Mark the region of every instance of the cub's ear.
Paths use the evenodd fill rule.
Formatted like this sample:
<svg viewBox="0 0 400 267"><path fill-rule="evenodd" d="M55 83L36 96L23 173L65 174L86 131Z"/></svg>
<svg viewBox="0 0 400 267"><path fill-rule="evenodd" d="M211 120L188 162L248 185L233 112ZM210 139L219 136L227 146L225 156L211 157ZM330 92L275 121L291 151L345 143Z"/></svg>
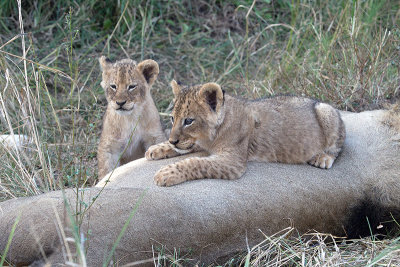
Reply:
<svg viewBox="0 0 400 267"><path fill-rule="evenodd" d="M102 70L103 71L107 69L112 66L112 64L111 60L105 57L106 56L102 56L99 58L99 62Z"/></svg>
<svg viewBox="0 0 400 267"><path fill-rule="evenodd" d="M137 65L137 67L138 71L143 75L145 79L149 86L151 86L157 78L157 77L159 73L159 67L157 62L153 60L145 60L141 62Z"/></svg>
<svg viewBox="0 0 400 267"><path fill-rule="evenodd" d="M223 104L224 100L224 92L221 88L217 83L206 83L200 88L199 93L200 99L205 101L213 111L217 111Z"/></svg>
<svg viewBox="0 0 400 267"><path fill-rule="evenodd" d="M173 79L170 83L170 84L172 88L173 93L175 97L178 95L181 90L181 88L179 84Z"/></svg>

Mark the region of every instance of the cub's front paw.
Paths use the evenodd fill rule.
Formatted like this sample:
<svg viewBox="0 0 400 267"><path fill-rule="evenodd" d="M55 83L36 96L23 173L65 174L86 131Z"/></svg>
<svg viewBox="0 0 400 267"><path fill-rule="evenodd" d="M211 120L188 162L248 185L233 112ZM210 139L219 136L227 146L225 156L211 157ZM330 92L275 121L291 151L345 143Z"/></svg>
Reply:
<svg viewBox="0 0 400 267"><path fill-rule="evenodd" d="M147 151L145 153L145 158L148 160L157 160L167 158L168 156L166 152L165 146L162 144L156 144L158 145L153 145L149 147Z"/></svg>
<svg viewBox="0 0 400 267"><path fill-rule="evenodd" d="M183 176L177 169L175 164L171 164L163 167L155 174L154 179L156 185L161 186L170 186L178 184L184 182L184 180Z"/></svg>

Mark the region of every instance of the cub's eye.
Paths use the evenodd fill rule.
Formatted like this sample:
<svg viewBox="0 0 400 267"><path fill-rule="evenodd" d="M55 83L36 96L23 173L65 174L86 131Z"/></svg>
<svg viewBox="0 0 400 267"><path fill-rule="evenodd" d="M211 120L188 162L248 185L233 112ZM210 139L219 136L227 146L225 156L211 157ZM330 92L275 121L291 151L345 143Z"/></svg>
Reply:
<svg viewBox="0 0 400 267"><path fill-rule="evenodd" d="M115 91L117 87L115 84L110 84L110 88Z"/></svg>
<svg viewBox="0 0 400 267"><path fill-rule="evenodd" d="M170 118L171 120L172 125L174 122L174 117L172 115Z"/></svg>
<svg viewBox="0 0 400 267"><path fill-rule="evenodd" d="M131 91L137 87L137 85L135 84L130 85L128 87L128 91Z"/></svg>
<svg viewBox="0 0 400 267"><path fill-rule="evenodd" d="M187 118L184 120L184 126L188 126L192 124L194 120L195 119Z"/></svg>

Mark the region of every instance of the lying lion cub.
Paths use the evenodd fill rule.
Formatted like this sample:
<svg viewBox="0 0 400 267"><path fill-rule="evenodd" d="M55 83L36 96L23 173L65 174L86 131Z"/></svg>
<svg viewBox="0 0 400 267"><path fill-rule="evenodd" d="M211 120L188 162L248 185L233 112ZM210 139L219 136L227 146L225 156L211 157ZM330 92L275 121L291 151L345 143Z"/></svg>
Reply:
<svg viewBox="0 0 400 267"><path fill-rule="evenodd" d="M103 56L99 60L103 72L101 85L105 91L108 103L106 112L103 121L103 128L98 149L98 174L99 180L116 167L138 158L143 157L146 150L150 146L166 140L164 133L162 129L158 112L150 93L150 88L158 76L159 70L157 62L150 60L145 60L136 65L136 62L130 59L124 59L113 63Z"/></svg>
<svg viewBox="0 0 400 267"><path fill-rule="evenodd" d="M335 160L343 145L345 137L345 127L338 111L329 105L306 98L284 96L254 101L241 100L225 94L219 85L215 83L209 83L188 88L182 88L173 80L171 84L175 98L175 102L172 114L173 125L170 135L169 141L150 147L145 155L147 159L153 160L171 157L190 152L196 146L208 152L211 156L189 158L161 168L154 177L156 184L162 186L170 186L190 180L206 178L237 179L245 172L247 161L294 163L308 163L321 168L330 168Z"/></svg>

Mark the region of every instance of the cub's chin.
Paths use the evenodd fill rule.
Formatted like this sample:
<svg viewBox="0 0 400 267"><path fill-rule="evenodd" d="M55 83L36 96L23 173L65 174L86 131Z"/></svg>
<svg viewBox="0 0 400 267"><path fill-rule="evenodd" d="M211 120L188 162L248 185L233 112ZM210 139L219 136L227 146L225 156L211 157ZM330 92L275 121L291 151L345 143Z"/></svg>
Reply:
<svg viewBox="0 0 400 267"><path fill-rule="evenodd" d="M122 116L129 115L133 112L134 108L130 108L132 109L127 110L129 109L115 109L115 111L117 114Z"/></svg>

